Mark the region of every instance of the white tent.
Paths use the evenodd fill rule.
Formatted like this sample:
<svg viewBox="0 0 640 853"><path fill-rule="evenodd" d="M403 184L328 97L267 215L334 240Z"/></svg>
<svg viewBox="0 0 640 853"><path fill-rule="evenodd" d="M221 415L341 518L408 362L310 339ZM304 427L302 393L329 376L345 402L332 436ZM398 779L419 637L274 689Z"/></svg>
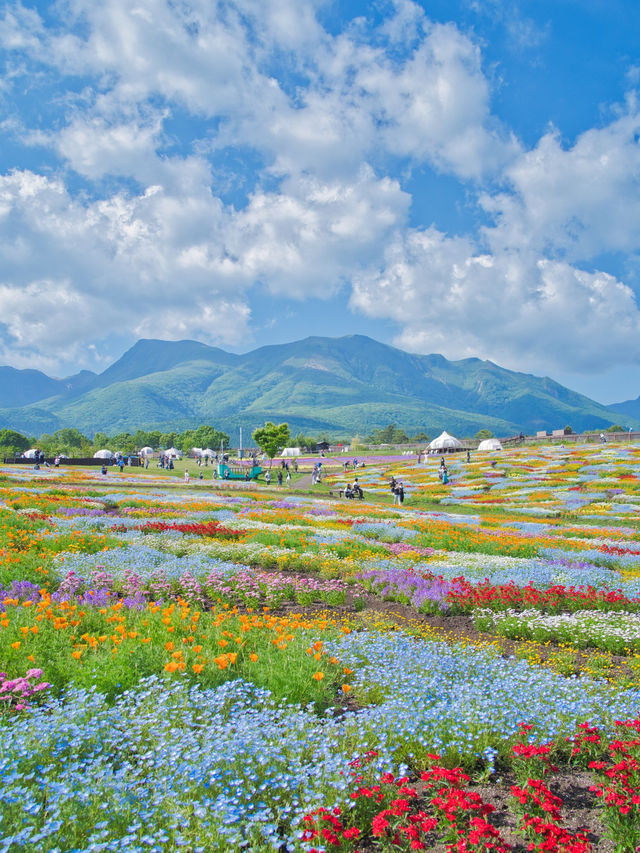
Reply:
<svg viewBox="0 0 640 853"><path fill-rule="evenodd" d="M300 456L301 452L300 448L296 447L291 447L289 448L284 448L281 455L283 457L289 457Z"/></svg>
<svg viewBox="0 0 640 853"><path fill-rule="evenodd" d="M37 449L33 448L24 452L22 455L23 458L34 459L36 455L36 450Z"/></svg>
<svg viewBox="0 0 640 853"><path fill-rule="evenodd" d="M203 455L203 449L198 447L194 447L190 450L196 458L198 457L202 457Z"/></svg>
<svg viewBox="0 0 640 853"><path fill-rule="evenodd" d="M215 452L209 448L207 448L203 450L201 455L204 457L212 458L215 456Z"/></svg>
<svg viewBox="0 0 640 853"><path fill-rule="evenodd" d="M106 459L111 459L114 454L110 450L106 449L102 449L96 452L95 451L93 458Z"/></svg>
<svg viewBox="0 0 640 853"><path fill-rule="evenodd" d="M496 451L503 450L501 443L497 438L489 438L481 441L478 447L478 451Z"/></svg>
<svg viewBox="0 0 640 853"><path fill-rule="evenodd" d="M427 449L433 451L454 450L462 448L462 444L458 439L444 431L443 431L441 435L431 441Z"/></svg>
<svg viewBox="0 0 640 853"><path fill-rule="evenodd" d="M164 451L164 457L171 457L175 459L180 459L182 456L181 452L175 448L170 448Z"/></svg>
<svg viewBox="0 0 640 853"><path fill-rule="evenodd" d="M148 446L144 446L146 447L141 448L139 452L139 455L143 457L150 456L154 453L153 448L152 448Z"/></svg>

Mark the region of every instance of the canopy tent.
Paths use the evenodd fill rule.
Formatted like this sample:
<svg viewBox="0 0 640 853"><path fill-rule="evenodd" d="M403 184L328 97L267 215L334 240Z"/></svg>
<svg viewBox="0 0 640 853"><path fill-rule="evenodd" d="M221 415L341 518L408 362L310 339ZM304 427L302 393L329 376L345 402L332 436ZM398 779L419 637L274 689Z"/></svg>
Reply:
<svg viewBox="0 0 640 853"><path fill-rule="evenodd" d="M102 449L94 453L93 458L106 459L111 459L114 454L110 450L106 449Z"/></svg>
<svg viewBox="0 0 640 853"><path fill-rule="evenodd" d="M139 452L139 455L144 457L152 455L154 453L153 448L149 447L150 446L146 446L142 448L141 448Z"/></svg>
<svg viewBox="0 0 640 853"><path fill-rule="evenodd" d="M203 449L198 447L194 447L190 450L196 458L204 456L203 455Z"/></svg>
<svg viewBox="0 0 640 853"><path fill-rule="evenodd" d="M207 448L203 450L201 455L204 457L212 458L215 456L215 452L211 449Z"/></svg>
<svg viewBox="0 0 640 853"><path fill-rule="evenodd" d="M462 444L458 439L444 431L443 431L441 435L431 441L427 449L429 451L439 451L458 450L462 449Z"/></svg>
<svg viewBox="0 0 640 853"><path fill-rule="evenodd" d="M292 457L301 455L301 451L299 447L289 447L283 449L281 456L284 457Z"/></svg>
<svg viewBox="0 0 640 853"><path fill-rule="evenodd" d="M172 447L164 451L164 457L171 457L175 459L180 459L182 456L181 452L176 448Z"/></svg>
<svg viewBox="0 0 640 853"><path fill-rule="evenodd" d="M496 438L489 438L481 441L478 447L478 451L498 451L503 449L501 442Z"/></svg>
<svg viewBox="0 0 640 853"><path fill-rule="evenodd" d="M24 452L22 455L23 458L34 459L35 459L37 451L35 447Z"/></svg>

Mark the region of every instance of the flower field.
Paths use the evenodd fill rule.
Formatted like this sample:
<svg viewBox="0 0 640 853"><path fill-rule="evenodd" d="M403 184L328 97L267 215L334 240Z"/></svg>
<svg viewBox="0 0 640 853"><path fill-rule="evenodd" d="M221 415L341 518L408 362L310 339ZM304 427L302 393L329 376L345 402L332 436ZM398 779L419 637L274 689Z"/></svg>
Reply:
<svg viewBox="0 0 640 853"><path fill-rule="evenodd" d="M333 498L349 479L337 466L313 492L255 484L246 489L205 482L187 484L143 470L102 476L95 471L0 468L0 851L359 851L424 849L445 853L488 851L634 852L640 844L640 450L634 446L547 446L451 459L446 486L437 478L438 459L371 457L358 473L365 501ZM392 476L405 485L405 505L394 507L388 485Z"/></svg>

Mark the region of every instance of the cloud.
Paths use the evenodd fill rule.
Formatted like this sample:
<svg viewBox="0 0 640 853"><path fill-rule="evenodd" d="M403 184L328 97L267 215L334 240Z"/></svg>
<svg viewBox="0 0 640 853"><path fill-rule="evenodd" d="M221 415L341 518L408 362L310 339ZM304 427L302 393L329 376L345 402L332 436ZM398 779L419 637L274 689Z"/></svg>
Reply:
<svg viewBox="0 0 640 853"><path fill-rule="evenodd" d="M297 297L331 295L356 266L377 257L388 235L404 221L410 200L393 180L379 179L367 168L351 183L323 183L311 178L290 181L277 193L255 192L246 208L238 211L221 203L203 185L201 172L207 164L187 159L169 188L155 185L136 195L122 193L94 202L72 198L61 181L22 171L0 178L0 250L4 259L0 282L0 316L9 317L6 333L17 350L40 349L46 354L66 341L87 342L112 333L173 337L200 337L214 344L236 344L246 339L250 316L245 294L258 280L272 292Z"/></svg>
<svg viewBox="0 0 640 853"><path fill-rule="evenodd" d="M636 252L640 245L640 112L635 96L630 96L621 114L609 124L581 134L570 148L563 147L558 131L552 131L544 136L533 150L524 153L505 170L508 191L494 196L486 194L480 199L484 209L495 218L495 226L485 230L486 237L494 249L526 244L540 252L572 261L586 261L604 252Z"/></svg>
<svg viewBox="0 0 640 853"><path fill-rule="evenodd" d="M506 251L498 255L485 254L471 240L449 238L434 228L400 234L387 250L384 265L356 278L351 305L371 316L391 317L403 328L395 341L398 345L417 352L439 352L450 358L480 356L513 368L542 371L551 370L559 364L574 370L604 370L624 359L629 362L640 358L640 314L633 291L613 276L600 272L590 273L563 262L542 259L533 252Z"/></svg>

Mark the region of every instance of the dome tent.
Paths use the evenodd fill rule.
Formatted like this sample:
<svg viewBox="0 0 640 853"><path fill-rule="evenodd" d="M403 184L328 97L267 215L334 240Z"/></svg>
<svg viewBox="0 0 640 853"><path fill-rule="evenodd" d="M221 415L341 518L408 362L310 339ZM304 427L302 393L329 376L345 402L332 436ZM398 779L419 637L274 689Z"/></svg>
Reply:
<svg viewBox="0 0 640 853"><path fill-rule="evenodd" d="M143 457L150 456L151 456L154 452L152 448L148 446L147 446L140 448L139 455Z"/></svg>
<svg viewBox="0 0 640 853"><path fill-rule="evenodd" d="M501 442L496 438L489 438L481 441L477 449L479 451L498 451L503 449Z"/></svg>
<svg viewBox="0 0 640 853"><path fill-rule="evenodd" d="M462 444L458 439L444 431L443 431L441 435L431 441L428 447L428 451L443 451L458 450L462 449Z"/></svg>
<svg viewBox="0 0 640 853"><path fill-rule="evenodd" d="M114 454L110 450L106 449L102 449L94 453L93 458L104 459L111 459Z"/></svg>
<svg viewBox="0 0 640 853"><path fill-rule="evenodd" d="M26 451L22 454L22 458L33 459L35 459L37 451L37 448L33 448Z"/></svg>
<svg viewBox="0 0 640 853"><path fill-rule="evenodd" d="M204 457L213 458L215 455L214 451L209 448L205 448L202 452L202 456Z"/></svg>
<svg viewBox="0 0 640 853"><path fill-rule="evenodd" d="M170 457L176 459L181 459L182 455L180 451L173 447L164 451L164 457Z"/></svg>

